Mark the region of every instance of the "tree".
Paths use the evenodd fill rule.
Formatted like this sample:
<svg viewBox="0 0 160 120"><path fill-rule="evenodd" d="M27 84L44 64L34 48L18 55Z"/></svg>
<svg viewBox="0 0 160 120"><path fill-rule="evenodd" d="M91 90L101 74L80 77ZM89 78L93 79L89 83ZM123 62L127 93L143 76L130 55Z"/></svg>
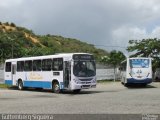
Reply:
<svg viewBox="0 0 160 120"><path fill-rule="evenodd" d="M13 23L11 23L10 26L15 27L17 26Z"/></svg>
<svg viewBox="0 0 160 120"><path fill-rule="evenodd" d="M135 56L150 57L157 56L160 52L160 40L156 38L153 39L149 39L137 40L130 40L129 43L130 45L127 49L128 52L132 52L136 51L136 53L132 55Z"/></svg>
<svg viewBox="0 0 160 120"><path fill-rule="evenodd" d="M114 70L114 82L116 78L116 69L120 64L124 59L125 61L125 57L126 58L124 54L120 51L119 51L114 50L110 52L109 56L104 56L101 58L101 62L107 65L109 65L113 66Z"/></svg>
<svg viewBox="0 0 160 120"><path fill-rule="evenodd" d="M159 56L160 52L160 39L154 38L155 39L150 39L134 40L130 40L129 42L130 46L128 46L127 51L130 52L135 52L130 56L132 57L136 57L138 56L143 57L152 57L153 59L153 70L154 72L156 68L159 67L160 67L160 60Z"/></svg>
<svg viewBox="0 0 160 120"><path fill-rule="evenodd" d="M4 25L9 26L9 23L7 22L5 23L4 24Z"/></svg>

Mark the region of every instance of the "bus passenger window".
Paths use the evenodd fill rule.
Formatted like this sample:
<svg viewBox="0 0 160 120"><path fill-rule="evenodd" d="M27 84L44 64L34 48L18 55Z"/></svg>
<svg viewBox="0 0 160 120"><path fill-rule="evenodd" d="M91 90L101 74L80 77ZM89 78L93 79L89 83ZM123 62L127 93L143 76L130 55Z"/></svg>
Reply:
<svg viewBox="0 0 160 120"><path fill-rule="evenodd" d="M42 70L45 71L51 71L51 67L52 61L51 59L46 59L42 60Z"/></svg>
<svg viewBox="0 0 160 120"><path fill-rule="evenodd" d="M5 71L7 72L11 72L11 62L6 62Z"/></svg>
<svg viewBox="0 0 160 120"><path fill-rule="evenodd" d="M25 61L25 68L24 66L25 71L32 71L32 61L30 59L29 61Z"/></svg>
<svg viewBox="0 0 160 120"><path fill-rule="evenodd" d="M41 60L34 60L33 63L33 71L41 71Z"/></svg>
<svg viewBox="0 0 160 120"><path fill-rule="evenodd" d="M63 59L61 58L55 58L54 60L53 58L52 69L54 71L59 71L63 70Z"/></svg>
<svg viewBox="0 0 160 120"><path fill-rule="evenodd" d="M17 70L18 72L23 71L24 71L24 61L18 61L17 64Z"/></svg>

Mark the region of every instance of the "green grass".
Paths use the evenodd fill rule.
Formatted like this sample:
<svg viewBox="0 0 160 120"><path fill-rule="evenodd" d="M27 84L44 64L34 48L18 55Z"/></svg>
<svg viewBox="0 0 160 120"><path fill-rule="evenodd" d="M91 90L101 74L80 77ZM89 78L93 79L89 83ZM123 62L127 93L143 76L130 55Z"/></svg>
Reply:
<svg viewBox="0 0 160 120"><path fill-rule="evenodd" d="M0 88L9 88L11 86L4 84L0 84Z"/></svg>

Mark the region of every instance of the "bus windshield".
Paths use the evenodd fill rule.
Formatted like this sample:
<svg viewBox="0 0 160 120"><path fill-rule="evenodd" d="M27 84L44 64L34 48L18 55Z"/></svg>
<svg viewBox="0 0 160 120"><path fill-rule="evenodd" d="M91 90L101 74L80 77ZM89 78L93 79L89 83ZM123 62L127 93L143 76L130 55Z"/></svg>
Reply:
<svg viewBox="0 0 160 120"><path fill-rule="evenodd" d="M88 77L95 76L96 75L96 71L95 62L93 61L74 61L73 74L78 77Z"/></svg>
<svg viewBox="0 0 160 120"><path fill-rule="evenodd" d="M149 59L130 59L130 67L133 68L148 68L149 66Z"/></svg>

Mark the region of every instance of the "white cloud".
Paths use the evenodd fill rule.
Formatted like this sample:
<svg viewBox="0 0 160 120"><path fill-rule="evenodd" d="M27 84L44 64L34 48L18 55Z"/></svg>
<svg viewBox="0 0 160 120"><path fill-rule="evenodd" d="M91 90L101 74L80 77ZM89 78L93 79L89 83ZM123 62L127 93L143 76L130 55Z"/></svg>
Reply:
<svg viewBox="0 0 160 120"><path fill-rule="evenodd" d="M9 10L9 7L15 6L19 5L23 3L23 0L0 0L0 7L4 8L8 8Z"/></svg>
<svg viewBox="0 0 160 120"><path fill-rule="evenodd" d="M113 29L112 36L113 40L115 40L115 41L119 39L121 41L116 41L120 43L117 44L122 43L127 43L122 45L127 45L127 44L129 40L141 39L145 37L146 37L147 34L145 29L144 28L132 27L127 26L123 26L119 28L118 28L114 30Z"/></svg>
<svg viewBox="0 0 160 120"><path fill-rule="evenodd" d="M157 26L152 32L150 36L150 37L155 38L159 38L160 40L160 26Z"/></svg>
<svg viewBox="0 0 160 120"><path fill-rule="evenodd" d="M141 39L149 37L160 37L159 33L160 31L160 20L159 22L160 16L159 12L160 10L160 0L0 0L0 20L6 22L13 22L20 26L23 26L28 28L39 34L56 34L61 35L67 37L76 38L87 42L91 44L99 45L112 46L128 46L128 40L133 39ZM124 51L124 48L108 47L101 47L107 50L115 49Z"/></svg>
<svg viewBox="0 0 160 120"><path fill-rule="evenodd" d="M113 40L112 44L116 46L126 47L130 44L128 44L129 40L140 40L150 38L159 38L160 40L160 26L158 26L151 31L152 32L146 32L148 31L144 28L132 27L134 26L130 27L132 26L123 26L121 27L116 29L112 31L112 40ZM127 52L124 50L126 49L122 50L123 52ZM121 50L120 48L119 50Z"/></svg>

